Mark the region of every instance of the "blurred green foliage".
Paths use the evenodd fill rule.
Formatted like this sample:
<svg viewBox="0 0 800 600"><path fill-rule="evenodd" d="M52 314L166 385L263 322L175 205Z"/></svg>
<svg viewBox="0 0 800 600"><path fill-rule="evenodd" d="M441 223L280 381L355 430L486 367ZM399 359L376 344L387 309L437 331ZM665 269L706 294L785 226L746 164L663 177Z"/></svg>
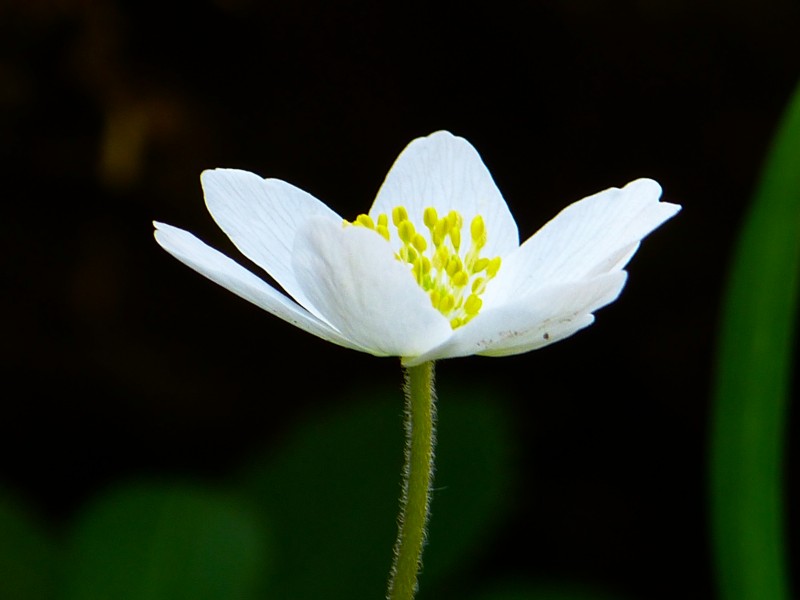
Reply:
<svg viewBox="0 0 800 600"><path fill-rule="evenodd" d="M54 597L55 583L55 569L58 562L58 549L55 541L38 517L23 507L23 503L6 490L0 488L0 598L27 600L44 600Z"/></svg>
<svg viewBox="0 0 800 600"><path fill-rule="evenodd" d="M274 515L279 561L277 573L269 588L274 598L379 598L383 596L395 537L403 446L403 428L399 391L391 394L376 392L368 395L370 402L348 405L345 411L305 423L279 455L250 466L244 477L245 484L270 515ZM435 592L437 584L487 541L506 504L511 477L510 447L512 439L496 396L464 390L442 393L437 461L429 544L425 551L420 598L445 596Z"/></svg>
<svg viewBox="0 0 800 600"><path fill-rule="evenodd" d="M711 455L711 510L720 595L726 600L782 600L790 598L784 535L784 462L792 356L800 274L800 90L798 86L776 134L738 244L726 293L719 346Z"/></svg>
<svg viewBox="0 0 800 600"><path fill-rule="evenodd" d="M212 600L217 599L244 600L254 597L264 573L269 569L265 533L254 514L237 497L211 489L172 483L146 482L121 486L100 497L83 511L70 534L63 569L63 597L70 600L96 600L113 598L117 600L178 599Z"/></svg>
<svg viewBox="0 0 800 600"><path fill-rule="evenodd" d="M396 528L403 446L401 391L359 390L321 414L302 419L282 443L248 462L230 480L213 485L159 480L120 482L86 504L59 538L46 533L35 515L26 515L6 496L0 497L0 597L16 600L100 600L151 600L184 599L203 600L381 598L384 593ZM440 394L437 466L432 518L419 599L473 597L469 570L474 560L491 553L495 532L513 503L515 474L515 443L502 395L493 389L443 387ZM592 599L598 596L555 587L545 593L533 586L481 596L487 599Z"/></svg>

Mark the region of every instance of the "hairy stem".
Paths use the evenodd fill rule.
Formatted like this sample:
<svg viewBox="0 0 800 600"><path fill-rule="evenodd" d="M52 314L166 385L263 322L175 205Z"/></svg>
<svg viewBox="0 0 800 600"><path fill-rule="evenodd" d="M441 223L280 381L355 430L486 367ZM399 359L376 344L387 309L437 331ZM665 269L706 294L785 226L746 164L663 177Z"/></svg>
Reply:
<svg viewBox="0 0 800 600"><path fill-rule="evenodd" d="M420 365L405 369L405 420L406 442L401 503L398 521L398 536L394 549L394 561L391 572L387 595L388 600L412 600L417 590L417 577L420 566L423 547L425 542L434 466L435 418L434 362L427 362Z"/></svg>

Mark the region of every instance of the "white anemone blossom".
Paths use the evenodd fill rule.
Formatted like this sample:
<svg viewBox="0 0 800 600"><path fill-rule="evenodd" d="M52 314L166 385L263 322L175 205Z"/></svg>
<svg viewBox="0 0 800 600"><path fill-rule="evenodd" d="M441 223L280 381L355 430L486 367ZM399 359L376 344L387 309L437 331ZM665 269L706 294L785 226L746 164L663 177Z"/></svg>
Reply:
<svg viewBox="0 0 800 600"><path fill-rule="evenodd" d="M570 336L593 322L593 312L615 300L627 281L625 267L644 237L680 210L680 206L660 201L661 187L651 179L638 179L621 188L611 188L569 205L521 245L517 226L505 201L476 150L467 140L442 131L412 141L394 162L369 211L348 222L315 197L286 182L232 169L206 170L201 177L207 209L241 253L265 271L284 291L280 291L252 272L182 229L155 222L157 242L178 260L232 292L309 333L339 345L379 356L399 356L407 367L431 360L471 355L506 356L534 350Z"/></svg>

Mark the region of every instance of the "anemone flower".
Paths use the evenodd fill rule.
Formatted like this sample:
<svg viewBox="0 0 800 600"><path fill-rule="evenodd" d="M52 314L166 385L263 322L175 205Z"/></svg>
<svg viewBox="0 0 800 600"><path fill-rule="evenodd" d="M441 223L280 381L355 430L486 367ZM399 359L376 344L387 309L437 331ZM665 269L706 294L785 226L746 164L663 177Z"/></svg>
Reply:
<svg viewBox="0 0 800 600"><path fill-rule="evenodd" d="M184 230L156 222L156 240L170 254L215 282L273 314L327 341L378 356L400 356L405 366L466 355L502 356L527 352L563 339L594 322L593 312L616 299L627 281L625 268L643 237L679 211L678 205L658 201L662 190L654 180L638 179L621 188L611 188L569 205L521 245L514 217L477 152L466 140L443 131L412 141L392 166L369 211L348 222L315 197L286 182L235 169L206 170L201 177L207 209L240 252L272 277L282 291Z"/></svg>
<svg viewBox="0 0 800 600"><path fill-rule="evenodd" d="M218 225L243 255L264 270L282 289L276 287L184 230L156 222L157 243L183 263L243 298L310 333L341 346L380 356L399 356L406 371L406 451L398 535L387 595L390 600L409 600L414 598L424 542L432 480L435 421L433 381L434 360L470 355L503 356L528 352L568 337L593 322L595 311L618 298L628 276L624 269L644 237L680 210L680 206L660 201L661 188L654 180L638 179L621 188L611 188L569 205L521 245L513 216L476 150L465 140L443 131L412 141L392 166L369 212L348 221L313 196L285 182L234 169L208 170L201 177L207 208Z"/></svg>

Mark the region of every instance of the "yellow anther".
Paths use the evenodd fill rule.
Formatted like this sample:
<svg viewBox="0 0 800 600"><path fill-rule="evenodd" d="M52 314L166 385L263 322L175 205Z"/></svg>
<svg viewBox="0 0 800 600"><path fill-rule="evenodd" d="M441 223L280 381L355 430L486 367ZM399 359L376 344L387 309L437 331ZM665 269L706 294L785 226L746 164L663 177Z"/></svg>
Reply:
<svg viewBox="0 0 800 600"><path fill-rule="evenodd" d="M490 262L489 258L481 257L474 262L472 269L472 273L478 273L486 269Z"/></svg>
<svg viewBox="0 0 800 600"><path fill-rule="evenodd" d="M402 222L408 221L408 217L407 210L402 206L396 206L392 211L392 221L395 227L399 227Z"/></svg>
<svg viewBox="0 0 800 600"><path fill-rule="evenodd" d="M426 226L430 229L436 225L438 221L438 215L436 209L432 207L428 207L424 209L423 217L423 221Z"/></svg>
<svg viewBox="0 0 800 600"><path fill-rule="evenodd" d="M419 256L414 262L413 269L415 273L421 279L430 272L431 268L431 264L429 259L424 256Z"/></svg>
<svg viewBox="0 0 800 600"><path fill-rule="evenodd" d="M458 251L460 247L461 237L461 232L460 228L455 228L451 227L449 230L449 234L452 244L456 251Z"/></svg>
<svg viewBox="0 0 800 600"><path fill-rule="evenodd" d="M438 305L438 309L444 314L448 313L454 308L455 302L455 297L451 294L447 294L442 296L440 300Z"/></svg>
<svg viewBox="0 0 800 600"><path fill-rule="evenodd" d="M448 227L451 231L453 228L460 230L463 222L461 215L455 210L451 210L447 216Z"/></svg>
<svg viewBox="0 0 800 600"><path fill-rule="evenodd" d="M369 229L375 229L375 224L373 220L369 215L365 214L360 214L356 219L354 224L359 225L365 227Z"/></svg>
<svg viewBox="0 0 800 600"><path fill-rule="evenodd" d="M473 242L480 247L481 247L485 244L486 236L484 220L479 214L473 218L470 227L470 231Z"/></svg>
<svg viewBox="0 0 800 600"><path fill-rule="evenodd" d="M452 277L458 272L462 269L462 263L460 259L457 255L450 255L447 262L445 266L445 271L449 277L453 278Z"/></svg>
<svg viewBox="0 0 800 600"><path fill-rule="evenodd" d="M467 315L474 316L478 313L482 305L482 300L475 294L470 294L464 304L464 309Z"/></svg>
<svg viewBox="0 0 800 600"><path fill-rule="evenodd" d="M390 233L388 228L384 225L378 224L375 229L377 233L378 233L387 241L391 240L390 239Z"/></svg>
<svg viewBox="0 0 800 600"><path fill-rule="evenodd" d="M433 266L438 270L443 270L447 263L449 258L449 253L447 249L442 246L438 246L433 256L432 261Z"/></svg>
<svg viewBox="0 0 800 600"><path fill-rule="evenodd" d="M486 268L486 272L488 277L493 278L497 273L501 265L501 257L495 257L489 261L489 263Z"/></svg>
<svg viewBox="0 0 800 600"><path fill-rule="evenodd" d="M429 262L427 263L427 272L426 270L426 257L418 257L413 263L412 267L412 271L416 280L421 283L425 275L429 270Z"/></svg>
<svg viewBox="0 0 800 600"><path fill-rule="evenodd" d="M425 251L427 247L427 243L424 237L420 233L416 233L413 238L412 243L415 248L420 252Z"/></svg>
<svg viewBox="0 0 800 600"><path fill-rule="evenodd" d="M480 276L474 280L471 286L471 291L475 294L481 294L485 289L486 280Z"/></svg>
<svg viewBox="0 0 800 600"><path fill-rule="evenodd" d="M441 219L436 222L431 232L432 234L432 240L435 247L438 247L442 245L447 234L448 230L448 224L446 219Z"/></svg>
<svg viewBox="0 0 800 600"><path fill-rule="evenodd" d="M397 228L399 237L404 244L410 244L414 237L416 232L414 226L412 222L408 220L404 220L399 223L395 223Z"/></svg>
<svg viewBox="0 0 800 600"><path fill-rule="evenodd" d="M464 270L456 272L450 279L452 285L460 288L466 286L469 280L469 276Z"/></svg>

